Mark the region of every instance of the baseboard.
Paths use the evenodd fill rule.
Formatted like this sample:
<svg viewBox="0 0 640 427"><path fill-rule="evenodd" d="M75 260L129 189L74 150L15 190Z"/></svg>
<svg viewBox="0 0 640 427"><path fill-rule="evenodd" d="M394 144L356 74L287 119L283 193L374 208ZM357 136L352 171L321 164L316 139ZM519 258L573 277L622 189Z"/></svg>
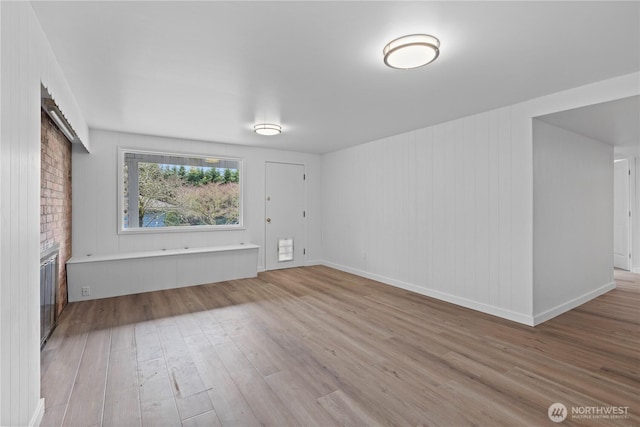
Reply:
<svg viewBox="0 0 640 427"><path fill-rule="evenodd" d="M633 268L632 271L633 273L640 274L640 268Z"/></svg>
<svg viewBox="0 0 640 427"><path fill-rule="evenodd" d="M541 313L534 315L534 326L549 320L555 317L581 305L607 292L616 288L616 283L613 281L598 288L554 307Z"/></svg>
<svg viewBox="0 0 640 427"><path fill-rule="evenodd" d="M35 411L34 412L29 423L29 426L39 426L42 420L44 414L45 408L45 399L41 398L39 401Z"/></svg>
<svg viewBox="0 0 640 427"><path fill-rule="evenodd" d="M324 262L321 260L307 260L309 261L305 261L304 266L311 266L324 265ZM265 266L263 265L258 265L257 269L258 273L267 271Z"/></svg>
<svg viewBox="0 0 640 427"><path fill-rule="evenodd" d="M488 314L529 326L534 326L534 321L533 317L522 313L515 312L475 301L416 285L357 269L326 261L322 261L321 264L331 268L346 272L407 290L433 298Z"/></svg>

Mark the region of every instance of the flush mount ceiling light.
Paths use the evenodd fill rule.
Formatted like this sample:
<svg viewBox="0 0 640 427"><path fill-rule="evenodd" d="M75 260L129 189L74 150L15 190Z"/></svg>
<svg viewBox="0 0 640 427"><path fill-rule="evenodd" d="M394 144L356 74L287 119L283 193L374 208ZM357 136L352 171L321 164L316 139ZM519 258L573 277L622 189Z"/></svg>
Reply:
<svg viewBox="0 0 640 427"><path fill-rule="evenodd" d="M384 63L391 68L402 69L408 69L417 68L428 64L432 62L438 57L440 42L436 37L424 34L414 34L401 37L391 41L383 48L384 59Z"/></svg>
<svg viewBox="0 0 640 427"><path fill-rule="evenodd" d="M254 132L260 135L271 136L280 134L283 131L280 125L264 123L254 125Z"/></svg>

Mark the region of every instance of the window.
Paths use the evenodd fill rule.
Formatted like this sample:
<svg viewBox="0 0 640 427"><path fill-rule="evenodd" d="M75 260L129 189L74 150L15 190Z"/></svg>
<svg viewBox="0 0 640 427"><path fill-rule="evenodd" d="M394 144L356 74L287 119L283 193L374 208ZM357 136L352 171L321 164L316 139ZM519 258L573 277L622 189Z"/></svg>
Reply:
<svg viewBox="0 0 640 427"><path fill-rule="evenodd" d="M122 159L121 176L120 231L164 231L238 228L242 226L242 161L238 159L145 152L130 150L120 150Z"/></svg>

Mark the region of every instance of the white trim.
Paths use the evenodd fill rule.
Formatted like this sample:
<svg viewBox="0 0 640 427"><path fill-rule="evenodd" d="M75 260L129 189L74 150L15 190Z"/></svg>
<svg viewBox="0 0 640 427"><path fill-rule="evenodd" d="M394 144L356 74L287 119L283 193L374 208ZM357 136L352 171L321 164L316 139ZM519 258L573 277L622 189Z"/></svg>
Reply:
<svg viewBox="0 0 640 427"><path fill-rule="evenodd" d="M155 227L139 228L141 227L122 229L118 234L126 235L131 234L177 233L202 232L225 231L242 231L246 230L246 226L234 225L197 225L193 226L175 226Z"/></svg>
<svg viewBox="0 0 640 427"><path fill-rule="evenodd" d="M629 267L632 272L640 273L640 257L638 256L640 245L640 222L638 219L640 204L640 188L638 188L638 173L640 173L638 169L638 156L632 155L627 157L630 174L629 185L629 209L631 214L631 218L629 224L629 236L630 258Z"/></svg>
<svg viewBox="0 0 640 427"><path fill-rule="evenodd" d="M529 326L534 326L534 320L531 316L524 314L481 303L446 293L423 287L356 269L326 261L322 261L322 265L370 279L389 285L410 291L433 298L502 318Z"/></svg>
<svg viewBox="0 0 640 427"><path fill-rule="evenodd" d="M151 234L171 232L173 233L209 231L242 231L246 229L244 222L244 165L245 159L238 157L220 156L212 154L196 154L188 152L161 151L150 149L137 149L118 146L117 151L117 199L116 203L118 211L117 218L117 235L138 234ZM208 225L186 226L158 227L140 228L136 227L128 228L124 228L124 220L123 216L124 206L124 167L125 153L160 155L178 157L197 158L201 159L216 158L238 162L240 194L239 219L239 223L231 225Z"/></svg>
<svg viewBox="0 0 640 427"><path fill-rule="evenodd" d="M595 298L616 288L616 283L613 281L596 289L586 293L578 297L565 302L541 313L534 315L534 326L544 322L575 308Z"/></svg>
<svg viewBox="0 0 640 427"><path fill-rule="evenodd" d="M33 414L29 423L29 426L39 426L42 420L45 410L45 400L44 398L40 398L38 402L38 404Z"/></svg>
<svg viewBox="0 0 640 427"><path fill-rule="evenodd" d="M626 162L626 169L625 178L627 181L627 192L626 196L629 215L625 214L625 221L628 221L628 227L627 246L624 254L618 254L615 250L615 231L616 219L614 215L614 254L613 258L614 262L614 268L619 268L630 271L633 271L633 260L632 256L633 246L633 220L635 219L634 212L635 175L632 171L634 171L634 157L619 158L614 160L614 178L613 182L614 186L614 200L617 189L615 167L615 163ZM614 204L614 212L615 210L615 202Z"/></svg>

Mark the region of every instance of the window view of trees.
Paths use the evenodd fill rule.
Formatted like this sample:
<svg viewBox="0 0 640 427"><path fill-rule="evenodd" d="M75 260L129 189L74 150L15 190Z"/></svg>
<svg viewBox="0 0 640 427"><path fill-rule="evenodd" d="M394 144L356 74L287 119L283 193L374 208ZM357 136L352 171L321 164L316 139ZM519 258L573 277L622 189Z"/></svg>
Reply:
<svg viewBox="0 0 640 427"><path fill-rule="evenodd" d="M240 174L238 161L226 161L224 167L160 163L139 161L125 161L125 228L171 227L180 226L215 225L237 225L240 220ZM130 197L129 192L134 193L137 187L138 203L137 215L133 217L136 208L130 209L135 202L135 197ZM137 175L137 186L128 185L130 176ZM204 159L192 159L196 164L203 163ZM130 173L130 168L137 168L137 174ZM230 163L236 167L229 167Z"/></svg>

